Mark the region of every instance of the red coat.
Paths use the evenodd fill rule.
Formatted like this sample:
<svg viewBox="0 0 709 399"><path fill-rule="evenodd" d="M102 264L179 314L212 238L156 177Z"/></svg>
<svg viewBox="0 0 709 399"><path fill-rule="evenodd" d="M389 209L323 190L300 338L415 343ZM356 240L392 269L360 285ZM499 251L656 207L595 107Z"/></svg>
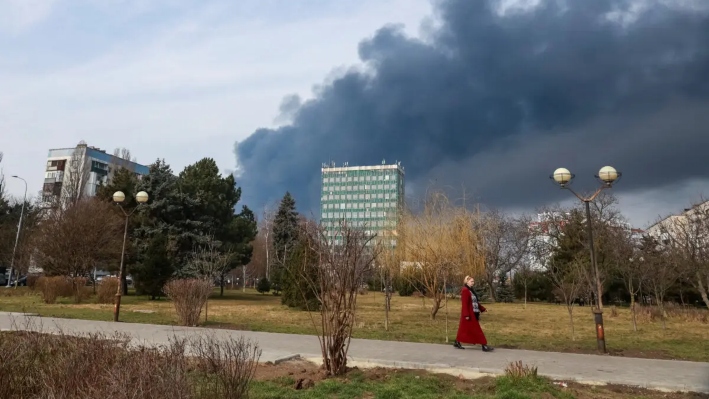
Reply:
<svg viewBox="0 0 709 399"><path fill-rule="evenodd" d="M476 319L473 311L472 300L472 294L468 288L464 286L461 292L462 309L456 341L461 343L487 345L487 341L478 321ZM481 313L487 310L479 303L479 309ZM467 316L470 320L465 320Z"/></svg>

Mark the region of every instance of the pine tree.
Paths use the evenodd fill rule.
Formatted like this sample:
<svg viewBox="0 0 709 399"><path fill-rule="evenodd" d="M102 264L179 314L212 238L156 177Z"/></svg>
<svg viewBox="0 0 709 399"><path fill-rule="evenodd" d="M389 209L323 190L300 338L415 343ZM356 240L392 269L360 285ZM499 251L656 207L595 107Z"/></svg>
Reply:
<svg viewBox="0 0 709 399"><path fill-rule="evenodd" d="M263 277L258 283L257 288L256 288L258 292L264 294L270 291L271 289L271 282L265 277Z"/></svg>
<svg viewBox="0 0 709 399"><path fill-rule="evenodd" d="M174 268L171 260L169 257L167 249L168 242L166 238L163 234L159 234L152 238L145 254L144 254L142 263L135 267L133 274L135 281L136 290L138 295L149 295L153 300L161 296L163 287L174 273Z"/></svg>
<svg viewBox="0 0 709 399"><path fill-rule="evenodd" d="M288 254L292 253L298 236L298 214L296 210L296 204L294 199L289 192L286 192L279 206L277 213L274 218L273 225L273 249L275 259L274 264L274 269L272 275L272 284L275 291L280 291L283 278L287 278L285 269L288 263Z"/></svg>
<svg viewBox="0 0 709 399"><path fill-rule="evenodd" d="M319 309L319 301L313 284L317 275L316 265L314 262L315 258L307 255L309 249L305 240L299 239L293 243L292 250L286 256L287 262L283 270L281 286L282 290L282 304L292 308L311 311Z"/></svg>
<svg viewBox="0 0 709 399"><path fill-rule="evenodd" d="M498 302L503 302L507 303L509 302L513 302L515 298L513 289L512 288L508 281L507 274L503 272L499 274L499 281L498 285L496 289L496 298Z"/></svg>

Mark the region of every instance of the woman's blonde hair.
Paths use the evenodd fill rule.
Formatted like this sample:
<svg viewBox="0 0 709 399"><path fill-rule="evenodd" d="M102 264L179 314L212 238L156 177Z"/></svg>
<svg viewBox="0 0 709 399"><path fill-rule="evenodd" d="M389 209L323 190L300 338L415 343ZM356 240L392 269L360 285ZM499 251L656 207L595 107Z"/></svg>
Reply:
<svg viewBox="0 0 709 399"><path fill-rule="evenodd" d="M466 275L464 279L464 284L468 284L467 283L471 278L472 280L472 277L467 275Z"/></svg>

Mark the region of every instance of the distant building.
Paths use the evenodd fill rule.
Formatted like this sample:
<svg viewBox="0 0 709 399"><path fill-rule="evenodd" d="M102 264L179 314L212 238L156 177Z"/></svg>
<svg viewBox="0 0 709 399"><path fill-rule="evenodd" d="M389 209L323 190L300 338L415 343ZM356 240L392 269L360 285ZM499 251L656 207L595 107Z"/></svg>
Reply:
<svg viewBox="0 0 709 399"><path fill-rule="evenodd" d="M108 184L116 170L123 168L133 171L139 178L147 174L149 170L147 166L109 154L99 148L89 146L83 142L73 148L49 149L45 171L44 182L41 193L44 201L48 201L60 196L66 196L74 192L78 192L85 196L96 196L97 188L102 184Z"/></svg>
<svg viewBox="0 0 709 399"><path fill-rule="evenodd" d="M544 271L552 253L551 249L556 246L556 240L555 235L561 232L570 213L551 212L537 214L537 220L529 224L529 229L531 234L531 238L529 244L531 269L537 271ZM635 244L639 245L645 232L640 229L632 228L630 224L618 220L613 221L608 221L609 225L624 230ZM584 219L583 224L587 223Z"/></svg>
<svg viewBox="0 0 709 399"><path fill-rule="evenodd" d="M692 239L698 239L696 240L706 239L706 237L702 237L706 232L706 227L702 221L709 213L709 201L705 201L686 209L680 215L671 215L653 224L646 230L648 235L655 238L661 243L666 245L670 243L671 239L683 240Z"/></svg>
<svg viewBox="0 0 709 399"><path fill-rule="evenodd" d="M390 244L395 245L396 230L404 204L404 169L399 163L388 165L383 161L381 165L365 166L349 166L348 164L338 167L333 164L323 164L321 171L321 224L326 228L328 236L337 243L336 230L341 222L345 221L352 227L365 229L365 234L391 239Z"/></svg>

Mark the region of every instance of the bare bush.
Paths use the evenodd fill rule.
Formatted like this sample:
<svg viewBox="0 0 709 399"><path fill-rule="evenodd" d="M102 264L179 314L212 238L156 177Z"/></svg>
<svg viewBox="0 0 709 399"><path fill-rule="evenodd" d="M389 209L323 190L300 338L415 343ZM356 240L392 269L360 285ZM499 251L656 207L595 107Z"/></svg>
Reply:
<svg viewBox="0 0 709 399"><path fill-rule="evenodd" d="M315 294L320 305L320 317L319 324L312 319L317 332L323 358L323 365L328 375L340 375L346 372L347 354L356 316L356 305L359 289L372 270L373 263L377 256L377 246L373 245L373 237L360 228L350 228L344 220L328 230L313 223L304 223L301 227L304 231L300 234L306 242L302 259L305 266L300 268L301 276ZM306 292L301 289L301 293L305 298Z"/></svg>
<svg viewBox="0 0 709 399"><path fill-rule="evenodd" d="M261 351L256 345L242 338L236 339L219 340L212 336L200 336L189 341L192 352L197 358L198 369L207 376L200 387L200 396L205 397L232 399L246 398L248 394L249 384L254 377Z"/></svg>
<svg viewBox="0 0 709 399"><path fill-rule="evenodd" d="M90 289L87 285L88 278L83 277L74 277L69 279L71 286L71 290L75 303L80 303L90 297L91 293Z"/></svg>
<svg viewBox="0 0 709 399"><path fill-rule="evenodd" d="M114 277L106 277L100 281L97 287L97 302L105 304L111 304L115 302L115 298L119 283L118 278Z"/></svg>
<svg viewBox="0 0 709 399"><path fill-rule="evenodd" d="M706 324L709 323L709 311L703 309L683 306L673 303L667 303L662 308L658 306L646 306L636 305L637 318L646 323L661 321L664 319L678 320L684 322L689 322Z"/></svg>
<svg viewBox="0 0 709 399"><path fill-rule="evenodd" d="M43 300L47 304L52 304L56 303L57 298L61 296L65 297L67 296L71 296L72 290L71 284L64 276L44 277L45 276L38 278L37 287Z"/></svg>
<svg viewBox="0 0 709 399"><path fill-rule="evenodd" d="M126 335L113 335L95 334L78 337L65 335L61 330L58 334L42 334L40 327L38 332L13 331L0 333L0 398L58 398L89 399L107 397L118 399L130 399L243 398L248 397L248 390L260 353L258 347L242 340L221 341L208 337L192 340L192 347L199 358L195 359L187 355L187 340L172 339L169 344L150 348L130 346L130 337Z"/></svg>
<svg viewBox="0 0 709 399"><path fill-rule="evenodd" d="M30 275L28 276L27 277L27 286L30 291L35 291L38 279L40 278L40 276L34 275Z"/></svg>
<svg viewBox="0 0 709 399"><path fill-rule="evenodd" d="M212 290L212 282L204 279L175 279L168 282L163 289L168 298L172 300L176 311L179 324L186 326L194 326L198 325L202 308L206 303L209 296Z"/></svg>

